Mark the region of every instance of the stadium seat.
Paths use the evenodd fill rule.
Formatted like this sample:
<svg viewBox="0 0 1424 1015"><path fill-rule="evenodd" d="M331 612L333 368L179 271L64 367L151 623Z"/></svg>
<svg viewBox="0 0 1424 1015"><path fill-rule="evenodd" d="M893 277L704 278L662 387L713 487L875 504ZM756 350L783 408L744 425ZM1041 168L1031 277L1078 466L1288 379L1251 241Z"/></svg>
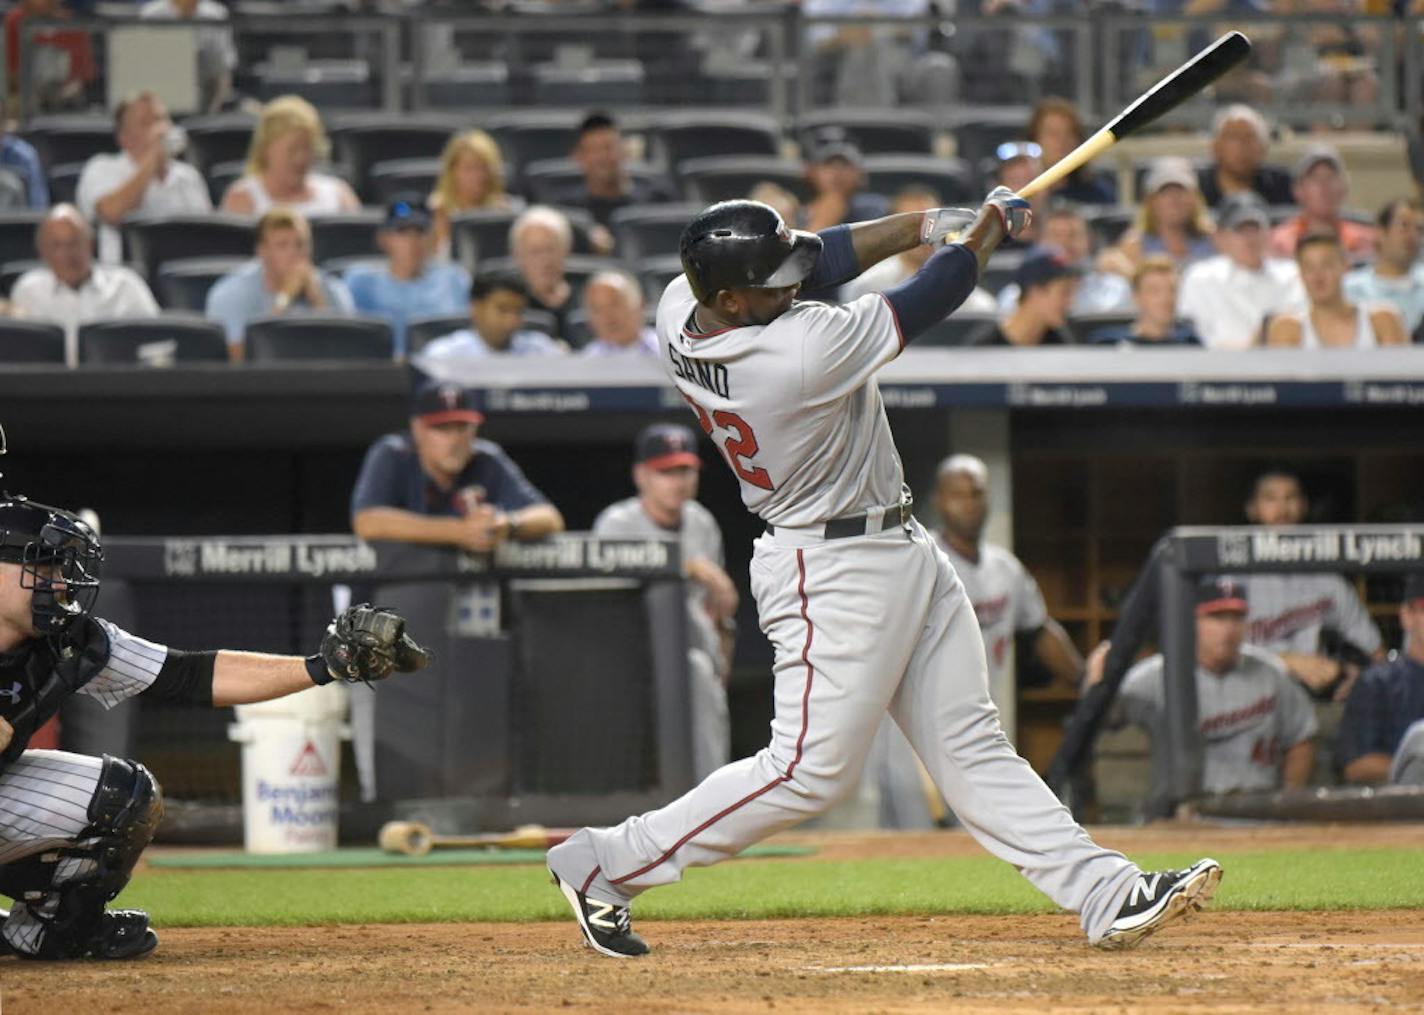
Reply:
<svg viewBox="0 0 1424 1015"><path fill-rule="evenodd" d="M914 346L922 348L928 347L965 346L974 344L977 339L995 326L997 321L996 314L958 311L928 329L915 339Z"/></svg>
<svg viewBox="0 0 1424 1015"><path fill-rule="evenodd" d="M145 216L127 218L122 225L122 233L132 260L137 262L148 279L157 279L160 267L166 262L183 258L218 256L252 256L255 246L255 222L249 217L212 213L205 215Z"/></svg>
<svg viewBox="0 0 1424 1015"><path fill-rule="evenodd" d="M41 321L11 319L0 317L0 362L11 363L52 363L63 364L65 360L65 332L59 325Z"/></svg>
<svg viewBox="0 0 1424 1015"><path fill-rule="evenodd" d="M527 308L524 313L521 324L523 328L538 331L554 338L561 338L556 317L552 313L535 308Z"/></svg>
<svg viewBox="0 0 1424 1015"><path fill-rule="evenodd" d="M866 190L891 197L908 185L921 185L931 187L946 205L968 204L981 197L967 163L959 159L949 159L932 156L898 155L874 155L865 157Z"/></svg>
<svg viewBox="0 0 1424 1015"><path fill-rule="evenodd" d="M972 166L979 165L981 160L993 157L998 146L1006 142L1024 139L1030 111L1025 107L1021 109L1010 108L994 113L977 110L953 122L950 126L956 141L956 156Z"/></svg>
<svg viewBox="0 0 1424 1015"><path fill-rule="evenodd" d="M161 306L169 310L205 312L208 291L223 276L247 263L251 257L237 256L183 258L167 261L159 267L153 291Z"/></svg>
<svg viewBox="0 0 1424 1015"><path fill-rule="evenodd" d="M415 205L425 205L439 177L441 160L437 158L405 158L380 161L371 167L366 187L362 192L369 203L384 206L396 200L403 200Z"/></svg>
<svg viewBox="0 0 1424 1015"><path fill-rule="evenodd" d="M613 213L611 223L617 246L618 256L627 261L635 261L652 256L677 254L680 236L687 224L701 209L700 205L681 203L677 204L631 206L619 209Z"/></svg>
<svg viewBox="0 0 1424 1015"><path fill-rule="evenodd" d="M319 109L374 109L379 103L379 90L365 59L324 59L309 61L297 68L277 67L261 64L254 67L255 94L261 101L266 102L283 95L294 94L304 98Z"/></svg>
<svg viewBox="0 0 1424 1015"><path fill-rule="evenodd" d="M774 65L768 62L747 60L716 68L704 67L701 71L701 88L697 94L698 99L719 107L751 107L759 111L770 106L772 83L775 73ZM794 86L793 72L797 69L794 65L783 69L783 76L787 78L788 87Z"/></svg>
<svg viewBox="0 0 1424 1015"><path fill-rule="evenodd" d="M387 321L368 317L331 317L314 316L281 316L260 318L248 324L244 337L246 360L255 362L317 360L391 360L394 356L394 341L391 326Z"/></svg>
<svg viewBox="0 0 1424 1015"><path fill-rule="evenodd" d="M36 148L42 162L47 169L69 163L82 163L94 154L117 151L112 117L87 114L61 114L31 118L20 135Z"/></svg>
<svg viewBox="0 0 1424 1015"><path fill-rule="evenodd" d="M1069 329L1079 344L1086 344L1091 342L1094 335L1102 330L1131 325L1136 318L1135 311L1104 311L1099 312L1070 315L1068 322Z"/></svg>
<svg viewBox="0 0 1424 1015"><path fill-rule="evenodd" d="M686 199L700 205L736 198L744 198L760 182L771 182L786 188L803 200L810 198L809 188L801 164L791 160L765 156L714 156L684 161L678 168Z"/></svg>
<svg viewBox="0 0 1424 1015"><path fill-rule="evenodd" d="M589 343L593 337L586 310L580 309L570 314L566 320L565 333L562 337L572 349L580 349Z"/></svg>
<svg viewBox="0 0 1424 1015"><path fill-rule="evenodd" d="M66 203L75 203L78 183L84 167L84 163L66 163L51 166L47 174L47 180L50 196L51 204Z"/></svg>
<svg viewBox="0 0 1424 1015"><path fill-rule="evenodd" d="M0 211L0 263L36 258L35 236L39 224L45 213L39 210L16 209Z"/></svg>
<svg viewBox="0 0 1424 1015"><path fill-rule="evenodd" d="M196 167L205 172L223 163L233 162L242 163L246 160L256 119L253 115L245 113L225 113L186 118L182 123L188 137L187 157Z"/></svg>
<svg viewBox="0 0 1424 1015"><path fill-rule="evenodd" d="M864 155L887 154L907 154L930 155L933 151L934 120L928 113L906 109L829 109L804 115L797 121L796 130L804 151L808 151L813 140L833 130L857 146Z"/></svg>
<svg viewBox="0 0 1424 1015"><path fill-rule="evenodd" d="M452 216L452 242L454 257L473 275L489 260L507 258L509 254L509 231L519 212L507 209L483 209ZM580 209L560 208L570 221L574 236L573 253L578 254L590 253L592 249L589 235L594 223L588 213Z"/></svg>
<svg viewBox="0 0 1424 1015"><path fill-rule="evenodd" d="M221 323L194 316L165 316L154 319L128 319L91 322L80 327L78 335L80 365L138 364L152 366L170 365L174 362L226 362L229 357L225 332Z"/></svg>
<svg viewBox="0 0 1424 1015"><path fill-rule="evenodd" d="M8 299L15 283L21 275L30 269L43 266L43 262L35 259L0 262L0 298Z"/></svg>
<svg viewBox="0 0 1424 1015"><path fill-rule="evenodd" d="M313 261L323 263L338 258L361 257L371 257L379 254L376 237L384 218L384 212L372 209L348 214L314 217L310 221L312 233Z"/></svg>
<svg viewBox="0 0 1424 1015"><path fill-rule="evenodd" d="M484 108L504 108L512 103L508 65L501 61L480 61L462 64L453 68L431 72L423 79L424 105L432 109L464 110L471 107Z"/></svg>
<svg viewBox="0 0 1424 1015"><path fill-rule="evenodd" d="M614 108L643 105L644 99L644 68L639 60L600 60L578 65L567 65L556 63L537 64L532 67L534 104L542 106L568 106L581 105L587 108Z"/></svg>
<svg viewBox="0 0 1424 1015"><path fill-rule="evenodd" d="M572 298L576 303L579 299L582 289L588 278L601 271L624 268L622 262L611 258L575 254L568 257L565 264L565 276L573 290ZM517 271L514 259L506 257L482 262L481 269L491 271Z"/></svg>
<svg viewBox="0 0 1424 1015"><path fill-rule="evenodd" d="M636 273L642 283L645 295L649 304L656 305L668 283L683 273L681 259L676 255L664 255L644 259L636 263Z"/></svg>
<svg viewBox="0 0 1424 1015"><path fill-rule="evenodd" d="M30 208L29 189L24 179L13 169L6 167L0 167L0 211L17 210L24 210Z"/></svg>
<svg viewBox="0 0 1424 1015"><path fill-rule="evenodd" d="M517 169L524 164L544 159L569 157L576 139L578 126L587 113L581 109L551 110L532 109L499 114L490 118L484 127L498 142L506 161L507 182L517 177Z"/></svg>
<svg viewBox="0 0 1424 1015"><path fill-rule="evenodd" d="M1118 242L1136 218L1137 209L1129 206L1079 206L1078 210L1082 213L1092 232L1099 247L1109 246Z"/></svg>
<svg viewBox="0 0 1424 1015"><path fill-rule="evenodd" d="M334 162L345 170L345 175L359 193L365 195L371 180L371 171L377 163L392 159L408 160L421 159L437 160L456 127L454 123L416 118L409 114L380 114L342 122L330 130Z"/></svg>
<svg viewBox="0 0 1424 1015"><path fill-rule="evenodd" d="M1024 258L1026 252L1022 249L1001 249L992 253L988 262L979 279L979 285L996 296L1007 285L1012 281Z"/></svg>
<svg viewBox="0 0 1424 1015"><path fill-rule="evenodd" d="M648 160L676 175L681 164L687 160L715 155L745 155L774 157L780 155L782 142L778 120L772 117L748 113L706 112L678 112L657 114L650 120L646 130Z"/></svg>
<svg viewBox="0 0 1424 1015"><path fill-rule="evenodd" d="M229 187L246 173L245 161L237 160L212 164L205 170L204 175L214 207L221 207L221 202Z"/></svg>
<svg viewBox="0 0 1424 1015"><path fill-rule="evenodd" d="M406 336L409 355L413 355L433 340L471 326L471 322L468 316L460 315L440 315L412 319L407 323Z"/></svg>
<svg viewBox="0 0 1424 1015"><path fill-rule="evenodd" d="M379 269L387 264L386 258L380 255L356 255L337 257L319 262L319 266L322 270L342 278L350 270L360 267Z"/></svg>
<svg viewBox="0 0 1424 1015"><path fill-rule="evenodd" d="M583 174L577 164L570 159L560 158L532 162L525 165L521 174L522 188L533 203L558 204L562 196L583 190ZM668 179L655 168L646 164L630 163L626 165L627 174L634 179L658 181L666 185Z"/></svg>

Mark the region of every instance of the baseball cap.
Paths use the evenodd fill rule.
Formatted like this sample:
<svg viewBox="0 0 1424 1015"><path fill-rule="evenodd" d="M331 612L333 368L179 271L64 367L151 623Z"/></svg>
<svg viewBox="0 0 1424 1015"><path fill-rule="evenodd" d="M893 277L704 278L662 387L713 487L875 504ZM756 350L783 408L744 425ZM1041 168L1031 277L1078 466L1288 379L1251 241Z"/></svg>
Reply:
<svg viewBox="0 0 1424 1015"><path fill-rule="evenodd" d="M452 422L466 422L479 423L484 420L482 397L478 393L456 384L428 381L417 387L412 399L411 416L431 425Z"/></svg>
<svg viewBox="0 0 1424 1015"><path fill-rule="evenodd" d="M1345 175L1345 167L1338 152L1331 146L1323 144L1314 144L1307 148L1296 163L1292 176L1293 181L1298 181L1311 171L1317 164L1328 163L1341 175Z"/></svg>
<svg viewBox="0 0 1424 1015"><path fill-rule="evenodd" d="M841 159L857 169L863 167L863 155L858 146L840 131L830 130L817 136L811 148L810 161L814 163L823 163L837 159Z"/></svg>
<svg viewBox="0 0 1424 1015"><path fill-rule="evenodd" d="M696 449L696 439L690 428L675 424L653 424L641 431L635 440L635 462L647 465L656 470L661 471L682 467L701 468L701 461Z"/></svg>
<svg viewBox="0 0 1424 1015"><path fill-rule="evenodd" d="M1228 576L1213 576L1202 577L1197 584L1195 597L1196 611L1197 615L1230 612L1246 613L1248 607L1245 586L1238 580Z"/></svg>
<svg viewBox="0 0 1424 1015"><path fill-rule="evenodd" d="M1061 277L1076 276L1081 275L1081 270L1069 260L1065 253L1057 247L1047 246L1038 246L1030 250L1013 276L1022 293L1031 287L1045 285Z"/></svg>
<svg viewBox="0 0 1424 1015"><path fill-rule="evenodd" d="M431 217L429 212L424 206L398 199L388 205L382 228L388 230L417 229L425 232L431 225Z"/></svg>
<svg viewBox="0 0 1424 1015"><path fill-rule="evenodd" d="M1178 157L1163 157L1154 160L1145 176L1143 186L1145 195L1151 195L1170 185L1179 185L1190 191L1198 190L1197 175L1188 159Z"/></svg>
<svg viewBox="0 0 1424 1015"><path fill-rule="evenodd" d="M1424 570L1408 573L1405 580L1402 601L1408 603L1416 603L1424 598Z"/></svg>
<svg viewBox="0 0 1424 1015"><path fill-rule="evenodd" d="M1234 229L1243 225L1254 224L1264 229L1269 226L1269 216L1264 202L1254 191L1246 191L1230 195L1221 203L1218 217L1221 228Z"/></svg>

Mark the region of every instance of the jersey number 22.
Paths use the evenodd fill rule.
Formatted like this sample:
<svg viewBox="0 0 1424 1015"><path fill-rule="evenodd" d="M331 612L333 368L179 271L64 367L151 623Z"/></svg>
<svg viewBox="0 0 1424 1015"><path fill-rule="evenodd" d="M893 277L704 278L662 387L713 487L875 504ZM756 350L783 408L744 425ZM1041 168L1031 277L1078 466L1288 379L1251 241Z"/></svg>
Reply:
<svg viewBox="0 0 1424 1015"><path fill-rule="evenodd" d="M697 414L701 427L707 435L715 441L714 430L718 428L729 433L722 444L730 465L740 478L751 485L770 491L775 488L766 470L758 466L750 466L743 460L754 458L760 448L751 426L736 413L719 410L709 414L701 405L683 395Z"/></svg>

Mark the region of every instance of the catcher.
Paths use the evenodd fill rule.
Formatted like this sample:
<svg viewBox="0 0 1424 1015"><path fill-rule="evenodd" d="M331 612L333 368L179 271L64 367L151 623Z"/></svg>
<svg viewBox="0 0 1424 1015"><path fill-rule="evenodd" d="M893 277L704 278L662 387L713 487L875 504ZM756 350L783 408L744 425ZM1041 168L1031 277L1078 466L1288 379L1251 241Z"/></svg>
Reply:
<svg viewBox="0 0 1424 1015"><path fill-rule="evenodd" d="M317 653L304 659L233 651L184 652L140 639L89 613L100 590L101 547L95 533L74 513L5 494L0 500L0 893L15 901L8 913L0 909L0 954L47 960L139 958L159 943L145 912L104 908L124 888L139 857L154 835L162 815L161 788L146 767L132 760L25 748L30 738L71 693L85 694L108 706L138 693L166 701L221 707L276 698L334 680L373 681L424 667L427 654L405 632L404 620L390 611L365 605L351 607L329 624Z"/></svg>

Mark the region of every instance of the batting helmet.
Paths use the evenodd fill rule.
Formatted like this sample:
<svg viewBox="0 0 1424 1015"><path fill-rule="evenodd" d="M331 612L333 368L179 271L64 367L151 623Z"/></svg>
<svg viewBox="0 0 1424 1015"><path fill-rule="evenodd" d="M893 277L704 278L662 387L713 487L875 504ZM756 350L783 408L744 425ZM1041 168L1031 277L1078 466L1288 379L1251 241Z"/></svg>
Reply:
<svg viewBox="0 0 1424 1015"><path fill-rule="evenodd" d="M822 249L822 239L813 233L790 230L777 212L766 204L748 200L734 200L714 204L697 215L683 231L680 241L680 258L695 298L707 304L720 290L736 288L784 288L802 281L810 274Z"/></svg>
<svg viewBox="0 0 1424 1015"><path fill-rule="evenodd" d="M90 526L72 512L31 501L23 496L0 495L0 562L19 564L21 587L34 590L31 609L35 628L42 634L61 632L79 617L89 614L99 593L102 550L98 537Z"/></svg>

